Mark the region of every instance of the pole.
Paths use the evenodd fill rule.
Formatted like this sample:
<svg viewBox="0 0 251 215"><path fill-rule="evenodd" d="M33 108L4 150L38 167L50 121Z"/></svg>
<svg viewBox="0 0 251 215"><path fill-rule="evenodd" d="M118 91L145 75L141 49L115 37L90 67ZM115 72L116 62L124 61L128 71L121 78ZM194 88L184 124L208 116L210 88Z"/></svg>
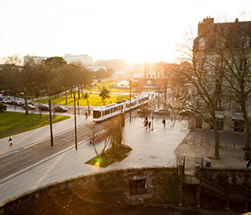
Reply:
<svg viewBox="0 0 251 215"><path fill-rule="evenodd" d="M50 130L51 142L51 146L53 146L53 136L52 123L51 109L51 100L49 100L49 109L50 123Z"/></svg>
<svg viewBox="0 0 251 215"><path fill-rule="evenodd" d="M75 95L75 91L73 92L74 96L74 117L75 131L75 148L77 151L77 130L76 115L76 102Z"/></svg>
<svg viewBox="0 0 251 215"><path fill-rule="evenodd" d="M131 121L131 80L129 80L130 88L130 123Z"/></svg>

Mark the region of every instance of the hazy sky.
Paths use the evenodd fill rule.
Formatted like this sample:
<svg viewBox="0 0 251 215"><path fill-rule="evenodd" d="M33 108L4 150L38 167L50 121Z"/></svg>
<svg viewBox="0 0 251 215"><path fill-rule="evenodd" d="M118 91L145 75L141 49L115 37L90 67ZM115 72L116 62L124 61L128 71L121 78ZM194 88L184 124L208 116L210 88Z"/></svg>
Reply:
<svg viewBox="0 0 251 215"><path fill-rule="evenodd" d="M238 17L240 21L251 21L251 0L212 0L208 1L202 0L0 0L0 6L1 10L0 15L0 58L16 54L23 58L24 55L51 56L62 56L67 53L72 54L88 54L96 60L105 59L125 59L127 63L148 61L153 62L163 60L167 62L173 62L175 58L176 44L182 43L184 33L190 28L197 30L197 23L207 16L215 17L215 20L232 22Z"/></svg>

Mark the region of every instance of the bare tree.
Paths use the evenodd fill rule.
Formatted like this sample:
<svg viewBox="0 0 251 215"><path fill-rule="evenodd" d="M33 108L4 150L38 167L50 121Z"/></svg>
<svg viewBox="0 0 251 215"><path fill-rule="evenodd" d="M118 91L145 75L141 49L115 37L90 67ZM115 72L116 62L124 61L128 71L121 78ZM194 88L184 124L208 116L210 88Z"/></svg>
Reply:
<svg viewBox="0 0 251 215"><path fill-rule="evenodd" d="M250 39L249 35L251 34L250 28L246 28L245 26L240 26L237 21L236 25L229 29L224 38L227 38L226 43L227 54L221 56L227 65L227 69L224 77L228 84L230 88L231 94L231 100L233 100L235 104L234 105L236 110L232 111L240 111L244 120L245 134L246 138L246 142L245 146L249 151L250 147L250 130L248 112L251 100L251 70L250 72L251 64L251 52Z"/></svg>
<svg viewBox="0 0 251 215"><path fill-rule="evenodd" d="M183 61L178 72L175 74L182 76L181 81L177 83L184 85L178 89L180 90L173 91L176 101L180 107L186 108L192 110L196 115L200 117L214 129L215 139L215 150L214 155L215 159L220 159L219 148L220 143L219 136L219 128L220 124L218 114L218 106L219 102L223 96L222 84L226 65L218 53L214 50L212 50L211 38L216 35L209 34L208 29L203 29L205 30L204 34L199 36L195 40L188 38L186 49L182 48L184 54L182 59ZM178 80L177 76L175 80Z"/></svg>

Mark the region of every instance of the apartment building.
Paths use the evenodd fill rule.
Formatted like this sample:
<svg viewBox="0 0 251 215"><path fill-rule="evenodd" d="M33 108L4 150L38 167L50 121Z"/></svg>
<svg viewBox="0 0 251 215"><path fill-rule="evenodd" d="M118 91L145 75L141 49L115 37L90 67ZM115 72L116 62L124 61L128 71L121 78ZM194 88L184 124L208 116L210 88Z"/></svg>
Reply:
<svg viewBox="0 0 251 215"><path fill-rule="evenodd" d="M201 85L208 90L204 92L194 88L192 95L193 99L193 106L200 105L203 115L208 116L203 119L198 116L194 125L199 128L206 128L213 129L212 123L209 122L212 118L211 113L215 113L220 131L221 130L243 133L250 129L251 109L251 48L250 44L251 34L251 21L240 22L237 18L234 22L218 23L214 23L214 18L208 17L198 24L198 36L194 39L193 54L194 62L196 66L197 73L194 73L195 77L201 75L205 79L201 78ZM211 103L207 97L214 101ZM200 92L200 96L196 97Z"/></svg>

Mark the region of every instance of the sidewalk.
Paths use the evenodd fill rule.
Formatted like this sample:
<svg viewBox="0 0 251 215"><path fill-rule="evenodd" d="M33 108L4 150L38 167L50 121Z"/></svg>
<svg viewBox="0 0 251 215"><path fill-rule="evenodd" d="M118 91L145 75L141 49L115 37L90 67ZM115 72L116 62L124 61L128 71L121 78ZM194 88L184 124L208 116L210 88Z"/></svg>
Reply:
<svg viewBox="0 0 251 215"><path fill-rule="evenodd" d="M187 128L186 120L174 123L167 119L167 125L164 129L161 118L153 120L153 131L146 130L143 124L144 120L140 118L133 118L131 123L127 120L125 126L125 144L129 145L132 149L124 160L114 163L106 168L102 168L85 164L85 162L94 157L95 153L92 145L84 141L78 143L78 151L73 146L59 153L45 159L38 163L0 181L0 204L38 188L54 183L84 175L99 172L104 172L108 170L142 167L165 166L176 166L176 158L186 156L186 165L194 166L194 162L202 156L206 160L212 161L211 168L231 168L246 169L245 162L243 158L244 153L242 149L244 140L242 135L225 133L221 133L221 140L228 144L221 144L220 149L220 160L216 160L212 159L214 152L213 132L207 131L197 130L190 132ZM27 138L31 145L33 140L36 141L37 135L40 131L36 130L34 132L21 134L23 139ZM66 128L68 123L74 123L72 118L67 121L59 122L58 129L61 133ZM97 150L101 151L103 146L103 141L96 144ZM25 143L19 143L21 147ZM87 121L91 120L90 117ZM80 118L78 121L81 122Z"/></svg>
<svg viewBox="0 0 251 215"><path fill-rule="evenodd" d="M180 122L175 128L169 127L163 127L161 120L154 120L154 130L152 131L147 130L143 125L143 119L137 118L130 123L127 119L125 127L125 134L126 140L125 144L129 145L133 149L124 160L118 163L114 163L106 168L101 168L85 164L85 162L89 160L95 156L94 147L85 141L78 143L78 150L76 150L72 147L48 158L29 168L0 181L0 203L4 203L10 199L43 186L53 183L76 177L82 175L86 175L97 172L103 172L107 170L140 167L165 166L176 166L176 158L174 151L186 136L189 130L185 128L177 130L183 126ZM96 144L97 149L101 150L103 146L102 142Z"/></svg>

